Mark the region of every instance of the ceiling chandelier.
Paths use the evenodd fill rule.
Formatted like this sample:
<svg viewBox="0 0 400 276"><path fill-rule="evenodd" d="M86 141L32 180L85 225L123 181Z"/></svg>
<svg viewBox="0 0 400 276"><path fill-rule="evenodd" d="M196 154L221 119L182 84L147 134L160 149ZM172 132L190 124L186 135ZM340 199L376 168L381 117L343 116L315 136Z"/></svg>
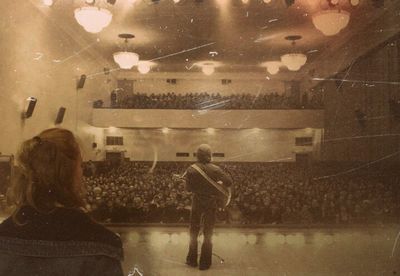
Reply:
<svg viewBox="0 0 400 276"><path fill-rule="evenodd" d="M346 11L338 9L329 9L327 10L321 11L314 15L313 14L312 21L314 26L326 36L332 36L338 34L342 29L346 28L350 20L350 13Z"/></svg>
<svg viewBox="0 0 400 276"><path fill-rule="evenodd" d="M332 36L338 34L342 29L346 28L349 23L350 19L350 13L340 8L340 0L325 0L329 8L321 11L317 13L312 16L312 21L316 29L320 31L326 36ZM352 6L356 6L359 4L359 0L348 0Z"/></svg>
<svg viewBox="0 0 400 276"><path fill-rule="evenodd" d="M93 33L98 33L100 32L111 23L112 18L112 14L109 10L92 6L84 7L75 9L74 14L75 18L80 25L88 32Z"/></svg>
<svg viewBox="0 0 400 276"><path fill-rule="evenodd" d="M301 53L293 52L291 53L285 54L281 56L281 62L291 71L297 71L305 64L307 60L307 56ZM292 46L294 47L297 39L298 40L302 38L302 37L298 35L291 35L293 36L288 36L284 39L291 41L292 41Z"/></svg>
<svg viewBox="0 0 400 276"><path fill-rule="evenodd" d="M282 62L280 61L269 61L262 63L262 66L266 67L269 74L274 75L278 73L280 69L280 66L282 66Z"/></svg>
<svg viewBox="0 0 400 276"><path fill-rule="evenodd" d="M131 69L133 66L138 65L139 59L139 55L136 53L127 51L127 46L126 46L124 51L115 52L113 55L114 61L118 64L121 69ZM130 34L119 34L119 37L125 39L125 45L127 45L128 41L128 39L134 38L134 35Z"/></svg>

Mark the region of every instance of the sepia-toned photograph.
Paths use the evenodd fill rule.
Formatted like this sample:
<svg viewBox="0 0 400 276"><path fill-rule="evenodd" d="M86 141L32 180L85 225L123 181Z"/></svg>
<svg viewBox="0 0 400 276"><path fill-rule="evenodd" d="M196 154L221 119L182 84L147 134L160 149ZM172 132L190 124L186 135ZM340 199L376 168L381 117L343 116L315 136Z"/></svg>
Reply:
<svg viewBox="0 0 400 276"><path fill-rule="evenodd" d="M400 0L2 0L0 14L0 276L337 276L373 276L400 275Z"/></svg>

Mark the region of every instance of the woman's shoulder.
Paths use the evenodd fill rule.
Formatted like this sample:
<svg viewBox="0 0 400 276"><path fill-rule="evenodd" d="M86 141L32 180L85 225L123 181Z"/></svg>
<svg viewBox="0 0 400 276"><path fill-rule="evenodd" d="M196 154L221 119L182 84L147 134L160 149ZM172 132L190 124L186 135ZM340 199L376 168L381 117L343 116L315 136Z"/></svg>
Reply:
<svg viewBox="0 0 400 276"><path fill-rule="evenodd" d="M28 240L55 241L66 241L85 242L98 243L114 247L118 249L122 248L122 243L119 236L102 225L93 220L83 211L78 209L64 208L57 208L53 211L49 213L41 213L30 207L23 207L18 213L16 222L11 216L0 224L0 237L4 237Z"/></svg>

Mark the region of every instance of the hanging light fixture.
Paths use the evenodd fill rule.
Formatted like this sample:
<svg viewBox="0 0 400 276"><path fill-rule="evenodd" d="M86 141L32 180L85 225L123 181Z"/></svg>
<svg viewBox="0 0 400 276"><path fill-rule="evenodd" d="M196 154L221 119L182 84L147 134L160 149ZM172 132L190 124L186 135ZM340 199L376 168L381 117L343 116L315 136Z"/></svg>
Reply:
<svg viewBox="0 0 400 276"><path fill-rule="evenodd" d="M112 13L108 10L103 8L99 8L94 6L86 6L88 7L83 7L75 9L74 14L75 18L80 25L88 32L93 33L98 33L100 32L111 23L112 17Z"/></svg>
<svg viewBox="0 0 400 276"><path fill-rule="evenodd" d="M342 29L346 28L349 23L350 19L350 13L340 8L340 1L336 0L326 0L329 7L329 9L320 11L312 16L312 21L316 29L320 31L326 36L332 36L338 34ZM357 0L350 0L351 5L355 6L360 2Z"/></svg>
<svg viewBox="0 0 400 276"><path fill-rule="evenodd" d="M338 34L342 29L346 28L350 20L350 13L346 11L338 9L331 9L327 10L321 11L313 15L312 20L314 26L326 36L332 36Z"/></svg>
<svg viewBox="0 0 400 276"><path fill-rule="evenodd" d="M307 60L307 56L301 53L293 52L291 53L285 54L281 56L281 62L291 71L297 71L305 64ZM296 40L300 40L302 37L298 35L291 35L293 36L288 36L284 39L288 40L292 42L292 46L295 47Z"/></svg>
<svg viewBox="0 0 400 276"><path fill-rule="evenodd" d="M127 46L128 40L134 38L134 35L130 34L119 34L119 37L125 39L125 51L120 51L113 54L114 61L119 65L121 69L131 69L133 66L138 65L139 59L139 55L136 53L127 51Z"/></svg>
<svg viewBox="0 0 400 276"><path fill-rule="evenodd" d="M149 61L139 61L137 66L138 72L142 74L146 74L150 72L151 68L154 64L153 62Z"/></svg>
<svg viewBox="0 0 400 276"><path fill-rule="evenodd" d="M282 66L282 62L280 61L269 61L262 63L261 66L266 67L269 74L274 75L278 73L280 69L280 66Z"/></svg>
<svg viewBox="0 0 400 276"><path fill-rule="evenodd" d="M202 65L202 71L205 75L209 76L213 74L215 71L215 65L212 63L206 63Z"/></svg>
<svg viewBox="0 0 400 276"><path fill-rule="evenodd" d="M194 63L193 65L196 66L201 69L201 70L205 75L209 76L213 74L215 72L216 68L221 66L224 65L220 62L212 60L204 60L206 61L202 61Z"/></svg>
<svg viewBox="0 0 400 276"><path fill-rule="evenodd" d="M43 0L43 2L42 0L43 4L50 7L51 6L55 3L54 2L53 0Z"/></svg>

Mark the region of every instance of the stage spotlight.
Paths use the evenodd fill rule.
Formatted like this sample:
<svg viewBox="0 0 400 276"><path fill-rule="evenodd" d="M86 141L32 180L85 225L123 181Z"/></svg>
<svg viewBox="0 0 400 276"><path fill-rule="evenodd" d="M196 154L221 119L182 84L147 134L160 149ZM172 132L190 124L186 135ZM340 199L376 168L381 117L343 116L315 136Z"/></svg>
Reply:
<svg viewBox="0 0 400 276"><path fill-rule="evenodd" d="M267 4L271 3L271 0L263 0L263 2Z"/></svg>
<svg viewBox="0 0 400 276"><path fill-rule="evenodd" d="M249 0L242 0L243 5L244 4L248 4L249 2Z"/></svg>
<svg viewBox="0 0 400 276"><path fill-rule="evenodd" d="M52 6L54 3L54 1L52 0L43 0L43 4L47 6Z"/></svg>
<svg viewBox="0 0 400 276"><path fill-rule="evenodd" d="M174 0L172 1L176 4L180 2L180 0Z"/></svg>
<svg viewBox="0 0 400 276"><path fill-rule="evenodd" d="M359 5L360 0L350 0L350 2L352 6L356 6Z"/></svg>
<svg viewBox="0 0 400 276"><path fill-rule="evenodd" d="M86 0L85 3L89 5L94 5L95 4L95 0Z"/></svg>

